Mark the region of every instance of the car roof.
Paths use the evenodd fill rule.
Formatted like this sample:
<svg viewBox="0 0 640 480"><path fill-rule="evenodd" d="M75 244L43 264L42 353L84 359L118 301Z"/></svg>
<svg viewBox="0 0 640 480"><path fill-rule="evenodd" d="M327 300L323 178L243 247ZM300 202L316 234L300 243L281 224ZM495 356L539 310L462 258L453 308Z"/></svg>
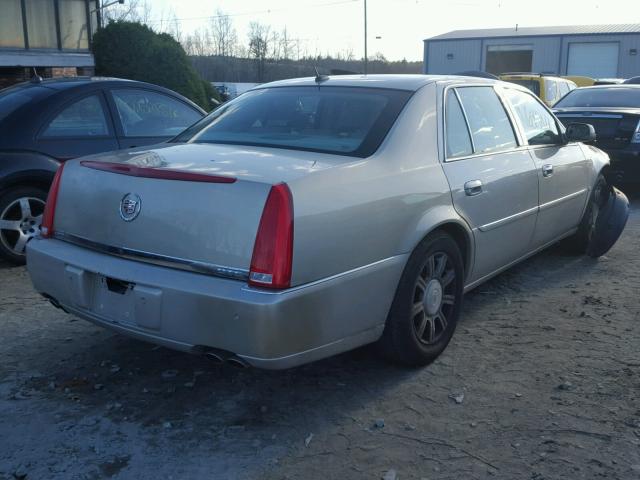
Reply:
<svg viewBox="0 0 640 480"><path fill-rule="evenodd" d="M532 73L504 73L499 75L500 78L521 79L548 79L566 81L572 81L564 77L557 76L553 75L542 74Z"/></svg>
<svg viewBox="0 0 640 480"><path fill-rule="evenodd" d="M316 77L310 77L291 79L276 81L260 85L253 89L259 89L276 87L311 86L318 86L359 87L382 88L415 91L428 84L440 81L457 81L466 80L476 83L496 83L496 80L487 79L476 77L469 77L450 75L431 75L409 74L398 75L392 74L373 74L371 75L349 75L321 76L320 82L316 82Z"/></svg>
<svg viewBox="0 0 640 480"><path fill-rule="evenodd" d="M20 83L8 88L16 89L28 89L38 87L42 87L57 90L65 90L92 84L99 84L120 82L141 83L149 85L153 85L147 83L134 80L123 79L112 77L61 77L57 78L50 78L39 80L32 80Z"/></svg>

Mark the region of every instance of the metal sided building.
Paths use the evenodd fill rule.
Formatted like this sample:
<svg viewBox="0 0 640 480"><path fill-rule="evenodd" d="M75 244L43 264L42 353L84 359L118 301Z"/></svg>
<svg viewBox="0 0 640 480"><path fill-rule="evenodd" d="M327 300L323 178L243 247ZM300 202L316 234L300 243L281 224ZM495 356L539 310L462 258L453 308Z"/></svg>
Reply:
<svg viewBox="0 0 640 480"><path fill-rule="evenodd" d="M473 70L487 71L496 74L507 72L521 72L552 73L560 75L580 75L595 78L627 78L640 75L640 24L604 25L510 28L467 30L458 30L424 40L424 72L431 74L452 74Z"/></svg>

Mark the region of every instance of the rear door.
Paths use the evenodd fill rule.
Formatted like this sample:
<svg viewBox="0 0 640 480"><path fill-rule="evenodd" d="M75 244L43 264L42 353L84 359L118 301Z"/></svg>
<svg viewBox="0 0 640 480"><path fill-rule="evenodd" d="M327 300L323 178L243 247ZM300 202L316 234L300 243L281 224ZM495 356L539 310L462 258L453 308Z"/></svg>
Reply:
<svg viewBox="0 0 640 480"><path fill-rule="evenodd" d="M110 102L116 124L116 131L120 148L127 148L155 144L171 139L204 116L201 112L177 98L158 91L141 88L126 87L128 88L114 88L110 90Z"/></svg>
<svg viewBox="0 0 640 480"><path fill-rule="evenodd" d="M115 136L113 124L106 105L104 95L100 90L83 96L74 98L52 112L45 121L38 135L38 146L40 151L57 159L64 160L118 149L118 143Z"/></svg>
<svg viewBox="0 0 640 480"><path fill-rule="evenodd" d="M509 102L526 140L529 152L536 166L539 185L540 209L534 239L535 246L541 246L557 239L579 225L589 193L589 183L591 163L585 156L578 143L564 143L559 124L551 113L538 99L526 92L504 87L504 96Z"/></svg>
<svg viewBox="0 0 640 480"><path fill-rule="evenodd" d="M518 136L501 100L493 87L485 86L463 86L446 89L444 96L445 110L445 159L443 166L450 185L455 208L471 227L475 236L476 252L475 265L470 279L471 283L498 270L525 255L529 250L535 226L538 203L538 179L535 165L526 148L520 148Z"/></svg>

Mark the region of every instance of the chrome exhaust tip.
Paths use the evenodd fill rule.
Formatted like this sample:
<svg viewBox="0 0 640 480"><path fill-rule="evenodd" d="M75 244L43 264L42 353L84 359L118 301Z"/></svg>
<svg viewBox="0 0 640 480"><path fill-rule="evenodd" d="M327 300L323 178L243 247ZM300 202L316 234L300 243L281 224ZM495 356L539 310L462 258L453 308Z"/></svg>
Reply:
<svg viewBox="0 0 640 480"><path fill-rule="evenodd" d="M248 368L250 365L244 360L237 356L232 356L227 359L226 363L233 366L237 368Z"/></svg>
<svg viewBox="0 0 640 480"><path fill-rule="evenodd" d="M212 361L217 364L221 364L225 363L225 359L221 356L218 354L214 352L207 352L206 351L205 356Z"/></svg>

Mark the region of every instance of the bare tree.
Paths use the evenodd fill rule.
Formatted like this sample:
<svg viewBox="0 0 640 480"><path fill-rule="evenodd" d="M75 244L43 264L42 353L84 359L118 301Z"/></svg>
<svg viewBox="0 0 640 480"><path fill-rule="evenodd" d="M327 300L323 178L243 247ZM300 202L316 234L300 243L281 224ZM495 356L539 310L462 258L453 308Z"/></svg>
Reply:
<svg viewBox="0 0 640 480"><path fill-rule="evenodd" d="M234 55L238 45L237 33L233 25L231 17L223 12L221 9L217 9L214 17L212 17L210 24L210 29L213 54L225 57Z"/></svg>
<svg viewBox="0 0 640 480"><path fill-rule="evenodd" d="M266 59L269 51L270 27L258 22L251 22L249 25L249 32L248 36L249 42L249 50L250 56L256 60L257 74L257 78L258 82L263 82L265 75Z"/></svg>
<svg viewBox="0 0 640 480"><path fill-rule="evenodd" d="M138 0L130 0L123 5L120 4L111 6L101 11L106 24L112 21L125 21L138 22L147 24L151 17L151 5L146 0L142 1Z"/></svg>

